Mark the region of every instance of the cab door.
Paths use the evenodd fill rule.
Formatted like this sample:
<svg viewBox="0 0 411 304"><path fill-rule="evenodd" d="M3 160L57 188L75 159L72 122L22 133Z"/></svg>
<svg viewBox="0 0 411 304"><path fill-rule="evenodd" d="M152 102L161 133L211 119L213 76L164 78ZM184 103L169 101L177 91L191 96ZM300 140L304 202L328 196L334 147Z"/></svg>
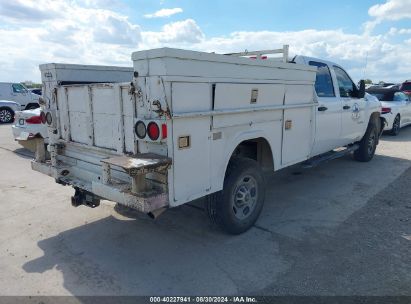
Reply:
<svg viewBox="0 0 411 304"><path fill-rule="evenodd" d="M359 98L355 96L358 91L357 87L345 71L340 66L333 66L334 71L338 88L338 92L342 105L342 130L341 137L343 141L341 145L346 145L354 142L360 140L363 136L368 125L368 117L365 116L365 111L366 103L364 98Z"/></svg>
<svg viewBox="0 0 411 304"><path fill-rule="evenodd" d="M311 156L313 156L327 152L339 146L341 133L341 122L342 106L341 99L336 95L332 77L329 66L326 63L314 61L309 61L307 64L318 67L317 72L315 85L315 89L318 101L316 116L316 124L315 129L316 131L314 145Z"/></svg>

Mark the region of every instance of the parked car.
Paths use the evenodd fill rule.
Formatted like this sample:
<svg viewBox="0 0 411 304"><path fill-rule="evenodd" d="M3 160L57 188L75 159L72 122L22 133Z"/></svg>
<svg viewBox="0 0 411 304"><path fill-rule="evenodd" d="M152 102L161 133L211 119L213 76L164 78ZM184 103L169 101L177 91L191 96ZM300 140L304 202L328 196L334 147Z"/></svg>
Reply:
<svg viewBox="0 0 411 304"><path fill-rule="evenodd" d="M41 96L42 94L42 89L40 88L33 88L28 90L31 90L29 91L37 95Z"/></svg>
<svg viewBox="0 0 411 304"><path fill-rule="evenodd" d="M400 90L401 84L393 84L395 85L391 85L384 87L388 89L393 89Z"/></svg>
<svg viewBox="0 0 411 304"><path fill-rule="evenodd" d="M395 85L397 84L393 83L386 83L384 82L379 84L380 86L385 88L394 86Z"/></svg>
<svg viewBox="0 0 411 304"><path fill-rule="evenodd" d="M402 91L409 96L411 96L411 80L406 80L405 83L404 81L400 87L401 92Z"/></svg>
<svg viewBox="0 0 411 304"><path fill-rule="evenodd" d="M46 125L42 123L41 112L41 108L31 110L19 111L15 112L15 121L12 130L15 140L19 142L25 148L35 152L35 142L31 139L37 138L43 138L46 145L48 142L48 138L47 129Z"/></svg>
<svg viewBox="0 0 411 304"><path fill-rule="evenodd" d="M14 118L15 112L20 110L21 106L17 103L13 101L4 100L0 100L0 123L10 123L14 121Z"/></svg>
<svg viewBox="0 0 411 304"><path fill-rule="evenodd" d="M24 110L38 108L39 106L38 100L40 96L29 91L23 84L19 83L12 83L0 82L0 99L8 100L16 102L22 106L19 110Z"/></svg>
<svg viewBox="0 0 411 304"><path fill-rule="evenodd" d="M401 128L407 125L411 124L411 104L410 97L403 92L398 89L384 88L380 88L378 89L371 89L367 90L368 93L373 95L378 98L381 102L382 106L382 112L381 116L385 118L387 122L387 124L384 130L388 131L395 136L399 134Z"/></svg>

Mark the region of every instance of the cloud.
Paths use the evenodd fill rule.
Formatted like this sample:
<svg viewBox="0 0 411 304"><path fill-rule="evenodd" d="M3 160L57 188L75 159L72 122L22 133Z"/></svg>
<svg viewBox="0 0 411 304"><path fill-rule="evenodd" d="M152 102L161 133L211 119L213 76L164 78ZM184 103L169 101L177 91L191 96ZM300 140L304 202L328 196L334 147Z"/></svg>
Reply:
<svg viewBox="0 0 411 304"><path fill-rule="evenodd" d="M187 19L174 22L165 23L159 31L147 31L139 25L132 22L125 13L112 10L109 5L119 0L103 0L104 6L99 5L98 0L37 0L34 6L32 1L19 0L0 5L0 14L3 21L0 30L2 41L0 45L0 67L0 81L40 80L38 64L52 62L131 66L131 53L138 50L156 48L165 46L211 52L223 53L276 48L289 43L291 55L300 54L331 60L343 65L356 80L362 78L366 60L368 56L367 77L374 80L401 81L411 77L411 29L400 29L393 27L384 34L377 35L366 31L362 33L352 34L340 29L321 30L311 29L281 32L273 31L239 31L217 36L206 36L194 19ZM381 11L387 11L395 15L398 10L396 6L388 7L383 4L373 9L371 22L381 22L384 15ZM25 16L36 12L37 16L29 18ZM399 2L391 0L386 3Z"/></svg>
<svg viewBox="0 0 411 304"><path fill-rule="evenodd" d="M373 17L374 19L365 23L364 25L364 29L367 34L371 33L377 25L386 20L397 21L403 19L407 19L411 18L411 0L388 0L383 4L377 4L370 7L368 11L369 16Z"/></svg>
<svg viewBox="0 0 411 304"><path fill-rule="evenodd" d="M392 36L399 35L407 35L411 34L411 29L400 29L393 27L389 30L388 34Z"/></svg>
<svg viewBox="0 0 411 304"><path fill-rule="evenodd" d="M143 44L148 48L158 47L163 46L171 46L180 47L198 43L202 41L205 36L199 27L193 19L187 19L187 20L170 23L163 26L162 31L158 32L142 32L143 40Z"/></svg>
<svg viewBox="0 0 411 304"><path fill-rule="evenodd" d="M141 31L139 26L132 24L124 17L115 14L107 13L107 11L98 11L94 18L93 37L95 42L115 44L135 46L139 46L138 45L141 39Z"/></svg>
<svg viewBox="0 0 411 304"><path fill-rule="evenodd" d="M22 22L31 22L35 21L39 22L44 20L57 18L60 15L58 9L59 5L58 1L44 1L40 2L41 5L34 1L26 0L16 0L12 1L3 1L0 7L0 16L7 19Z"/></svg>
<svg viewBox="0 0 411 304"><path fill-rule="evenodd" d="M368 12L370 16L375 18L379 20L398 20L406 18L411 18L411 0L389 0L383 4L377 4L371 7Z"/></svg>
<svg viewBox="0 0 411 304"><path fill-rule="evenodd" d="M169 17L176 14L184 12L182 8L173 8L171 9L162 9L155 12L156 13L148 14L144 15L145 18L160 18Z"/></svg>

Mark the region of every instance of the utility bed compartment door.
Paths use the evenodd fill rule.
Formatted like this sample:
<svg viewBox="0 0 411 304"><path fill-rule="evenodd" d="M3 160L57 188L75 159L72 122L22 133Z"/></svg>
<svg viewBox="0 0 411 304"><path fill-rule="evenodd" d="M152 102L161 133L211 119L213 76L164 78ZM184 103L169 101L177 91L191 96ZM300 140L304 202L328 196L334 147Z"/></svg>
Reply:
<svg viewBox="0 0 411 304"><path fill-rule="evenodd" d="M204 195L210 188L211 181L210 178L210 116L201 117L178 119L173 119L173 144L174 204L178 205L197 198ZM172 105L174 113L178 113L194 111L207 111L211 109L211 85L206 83L172 83ZM183 142L187 145L182 147Z"/></svg>
<svg viewBox="0 0 411 304"><path fill-rule="evenodd" d="M291 165L305 160L309 158L313 144L314 136L313 122L314 120L314 105L294 108L284 110L283 132L282 155L282 166ZM287 85L285 94L284 103L286 105L292 105L313 104L313 87L310 85Z"/></svg>
<svg viewBox="0 0 411 304"><path fill-rule="evenodd" d="M69 85L58 88L57 96L59 109L61 132L62 139L88 145L106 149L114 150L118 152L133 152L134 150L132 143L134 142L133 125L134 109L135 105L128 94L128 86L124 84L92 84L88 85Z"/></svg>

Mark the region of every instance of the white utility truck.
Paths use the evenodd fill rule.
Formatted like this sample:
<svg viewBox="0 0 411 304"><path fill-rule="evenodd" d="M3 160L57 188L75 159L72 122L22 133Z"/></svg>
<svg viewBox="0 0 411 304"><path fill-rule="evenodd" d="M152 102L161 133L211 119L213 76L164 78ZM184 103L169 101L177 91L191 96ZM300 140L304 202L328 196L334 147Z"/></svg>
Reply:
<svg viewBox="0 0 411 304"><path fill-rule="evenodd" d="M363 81L359 89L344 70L338 65L320 60L301 57L288 61L288 46L277 50L223 55L166 48L135 52L132 56L134 67L133 77L126 83L107 82L79 79L66 82L63 74L55 73L56 66L41 65L44 97L41 101L43 110L42 118L49 131L48 160L41 139L37 145L36 158L32 163L33 169L51 176L60 184L73 186L76 190L72 200L73 206L85 205L96 208L103 198L138 210L155 217L168 208L175 207L206 196L206 208L211 219L226 231L235 234L246 231L255 223L263 207L265 192L263 170L278 170L302 162L309 166L352 152L358 161L369 161L373 158L381 130L380 103L375 99L366 97ZM268 54L283 52L283 60L263 60Z"/></svg>
<svg viewBox="0 0 411 304"><path fill-rule="evenodd" d="M18 110L25 110L34 109L39 107L38 98L39 100L39 95L33 93L29 90L21 83L14 83L0 82L0 99L13 101L18 103L22 107Z"/></svg>

